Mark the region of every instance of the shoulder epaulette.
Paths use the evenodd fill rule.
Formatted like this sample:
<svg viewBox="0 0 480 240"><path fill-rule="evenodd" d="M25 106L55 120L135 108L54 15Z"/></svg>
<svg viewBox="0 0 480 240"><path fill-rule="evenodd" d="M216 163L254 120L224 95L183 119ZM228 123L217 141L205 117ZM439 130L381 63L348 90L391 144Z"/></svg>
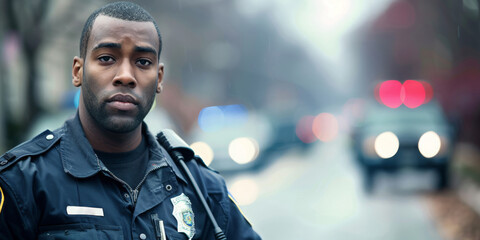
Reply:
<svg viewBox="0 0 480 240"><path fill-rule="evenodd" d="M28 156L33 156L41 154L50 149L60 138L60 134L57 132L53 132L49 130L46 130L32 139L23 143L12 149L8 151L0 157L0 172L7 168L16 162Z"/></svg>

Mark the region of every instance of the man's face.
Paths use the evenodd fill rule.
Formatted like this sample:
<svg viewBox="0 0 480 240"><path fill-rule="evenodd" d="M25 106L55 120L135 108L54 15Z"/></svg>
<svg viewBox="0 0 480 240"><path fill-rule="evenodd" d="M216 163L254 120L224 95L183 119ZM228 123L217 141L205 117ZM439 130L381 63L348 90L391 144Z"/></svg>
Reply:
<svg viewBox="0 0 480 240"><path fill-rule="evenodd" d="M98 16L93 25L87 47L86 55L83 64L83 70L80 77L82 89L82 101L89 121L104 129L117 133L130 132L139 126L150 109L155 98L156 92L160 92L164 66L158 63L158 36L153 23L128 21L105 16Z"/></svg>

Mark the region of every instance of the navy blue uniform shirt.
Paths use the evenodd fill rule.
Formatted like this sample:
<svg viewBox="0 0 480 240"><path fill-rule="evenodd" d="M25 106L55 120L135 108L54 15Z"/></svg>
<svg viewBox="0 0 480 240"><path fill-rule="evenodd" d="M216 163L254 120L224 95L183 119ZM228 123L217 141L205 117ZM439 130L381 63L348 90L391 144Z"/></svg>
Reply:
<svg viewBox="0 0 480 240"><path fill-rule="evenodd" d="M111 173L97 157L85 136L77 114L73 119L66 121L64 126L52 132L47 131L9 151L0 157L0 239L88 239L160 239L154 225L159 227L162 220L167 239L215 239L212 225L191 186L166 152L149 132L144 122L143 132L147 139L150 157L146 174L138 189L133 189ZM229 240L242 239L260 239L229 196L223 178L218 174L206 167L198 157L187 164L203 193L219 225Z"/></svg>

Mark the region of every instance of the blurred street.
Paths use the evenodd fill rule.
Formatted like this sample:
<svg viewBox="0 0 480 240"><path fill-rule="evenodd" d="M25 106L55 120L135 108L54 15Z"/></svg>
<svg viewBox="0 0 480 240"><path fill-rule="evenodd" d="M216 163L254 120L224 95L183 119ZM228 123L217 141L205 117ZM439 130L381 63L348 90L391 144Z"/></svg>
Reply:
<svg viewBox="0 0 480 240"><path fill-rule="evenodd" d="M377 187L372 195L366 195L362 189L362 182L349 150L348 138L340 137L329 143L318 143L306 152L292 151L282 156L269 167L257 173L248 173L227 177L229 187L238 202L254 203L241 207L244 213L264 239L330 239L334 240L349 239L430 240L442 239L437 231L428 208L424 195L431 192L433 181L433 174L404 171L394 176L380 175Z"/></svg>

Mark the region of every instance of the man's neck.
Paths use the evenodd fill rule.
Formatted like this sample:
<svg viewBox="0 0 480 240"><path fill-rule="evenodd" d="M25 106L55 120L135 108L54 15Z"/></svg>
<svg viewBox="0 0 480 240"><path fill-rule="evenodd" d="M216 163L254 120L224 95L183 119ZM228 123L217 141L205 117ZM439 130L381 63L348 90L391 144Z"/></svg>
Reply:
<svg viewBox="0 0 480 240"><path fill-rule="evenodd" d="M88 130L84 130L87 138L91 145L93 149L105 152L115 153L118 152L126 152L131 151L138 147L142 140L141 127L139 127L132 132L126 133L120 133L102 132L100 135L99 132L93 133Z"/></svg>
<svg viewBox="0 0 480 240"><path fill-rule="evenodd" d="M108 152L112 153L119 152L126 152L131 151L138 147L141 142L142 138L142 124L132 131L124 133L117 133L109 131L98 126L90 122L84 118L82 120L82 115L80 115L80 120L86 137L93 149L104 152Z"/></svg>

